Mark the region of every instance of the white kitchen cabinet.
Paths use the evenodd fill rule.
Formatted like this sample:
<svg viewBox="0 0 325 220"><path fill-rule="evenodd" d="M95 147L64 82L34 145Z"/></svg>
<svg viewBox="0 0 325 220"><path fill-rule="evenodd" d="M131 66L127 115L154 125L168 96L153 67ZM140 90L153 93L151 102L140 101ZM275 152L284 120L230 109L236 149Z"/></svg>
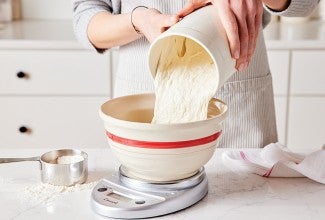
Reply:
<svg viewBox="0 0 325 220"><path fill-rule="evenodd" d="M43 48L32 49L29 44L28 48L0 50L0 148L81 148L88 147L92 148L107 147L104 128L98 113L101 104L111 98L111 58L109 52L100 55L94 51L68 48L62 49L53 49Z"/></svg>
<svg viewBox="0 0 325 220"><path fill-rule="evenodd" d="M275 97L276 122L277 123L278 139L282 144L286 144L286 124L288 92L289 77L290 63L290 51L286 50L272 50L268 52L268 56L270 68L272 75L273 85Z"/></svg>
<svg viewBox="0 0 325 220"><path fill-rule="evenodd" d="M308 152L318 149L325 143L325 119L324 115L325 109L325 71L322 69L325 61L325 50L306 50L292 49L281 50L277 49L268 51L270 67L272 73L275 98L276 117L279 141L295 151Z"/></svg>
<svg viewBox="0 0 325 220"><path fill-rule="evenodd" d="M82 48L74 36L71 21L45 20L27 20L6 25L4 29L0 31L0 148L90 148L107 147L104 127L98 113L101 104L111 98L111 83L112 59L110 51L100 55L95 51ZM42 1L32 0L30 7L36 6ZM62 6L63 2L59 2L58 8Z"/></svg>
<svg viewBox="0 0 325 220"><path fill-rule="evenodd" d="M275 101L276 119L277 128L278 134L278 141L283 144L285 145L286 143L286 124L287 106L287 99L286 97L282 97L276 96L274 100Z"/></svg>
<svg viewBox="0 0 325 220"><path fill-rule="evenodd" d="M288 91L289 70L290 62L290 52L287 50L275 50L271 51L268 51L268 56L270 68L272 75L274 91L275 96L276 95L287 95Z"/></svg>
<svg viewBox="0 0 325 220"><path fill-rule="evenodd" d="M325 95L325 50L306 50L302 51L296 50L298 51L293 51L292 56L292 63L291 86L291 94L295 95L306 94Z"/></svg>
<svg viewBox="0 0 325 220"><path fill-rule="evenodd" d="M325 97L291 97L290 100L289 114L288 127L288 145L292 150L301 151L311 151L320 149L325 143L325 119L324 115L325 111Z"/></svg>
<svg viewBox="0 0 325 220"><path fill-rule="evenodd" d="M16 95L35 95L39 94L46 95L102 95L110 96L110 62L109 53L106 55L99 55L92 51L82 50L0 50L0 65L1 69L0 82L0 94Z"/></svg>
<svg viewBox="0 0 325 220"><path fill-rule="evenodd" d="M98 112L100 105L111 97L111 82L110 77L111 73L110 52L100 55L95 52L81 49L77 50L54 50L50 49L44 50L22 50L0 50L0 57L0 128L0 148L64 148L103 147L107 146L103 125L99 117Z"/></svg>
<svg viewBox="0 0 325 220"><path fill-rule="evenodd" d="M103 123L102 123L98 113L101 104L107 101L107 97L90 97L84 96L72 97L66 96L62 97L58 96L30 96L17 97L9 96L7 97L0 97L1 108L0 121L0 148L88 148L107 147ZM22 129L24 126L27 130Z"/></svg>

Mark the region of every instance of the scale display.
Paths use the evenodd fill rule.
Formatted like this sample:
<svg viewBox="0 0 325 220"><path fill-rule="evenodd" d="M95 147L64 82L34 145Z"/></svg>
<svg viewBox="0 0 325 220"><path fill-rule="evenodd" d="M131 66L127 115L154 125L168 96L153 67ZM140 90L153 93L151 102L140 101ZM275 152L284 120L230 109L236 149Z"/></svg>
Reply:
<svg viewBox="0 0 325 220"><path fill-rule="evenodd" d="M113 192L110 193L109 194L108 192L107 197L115 199L119 201L125 202L129 202L133 200L133 199L117 193Z"/></svg>

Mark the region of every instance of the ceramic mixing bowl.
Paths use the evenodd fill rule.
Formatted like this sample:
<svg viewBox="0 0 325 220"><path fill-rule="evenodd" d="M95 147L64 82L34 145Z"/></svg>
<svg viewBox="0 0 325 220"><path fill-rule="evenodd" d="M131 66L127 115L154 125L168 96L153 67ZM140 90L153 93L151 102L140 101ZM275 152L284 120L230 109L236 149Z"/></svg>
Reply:
<svg viewBox="0 0 325 220"><path fill-rule="evenodd" d="M104 123L107 137L112 150L122 165L123 171L130 177L147 180L153 182L168 182L183 179L192 176L203 166L207 163L212 156L215 150L217 141L222 131L222 122L226 116L227 108L226 104L219 100L215 99L211 100L209 106L208 119L189 123L171 124L151 124L151 120L153 116L155 98L154 94L140 94L135 95L120 97L108 101L101 106L100 112L100 116Z"/></svg>

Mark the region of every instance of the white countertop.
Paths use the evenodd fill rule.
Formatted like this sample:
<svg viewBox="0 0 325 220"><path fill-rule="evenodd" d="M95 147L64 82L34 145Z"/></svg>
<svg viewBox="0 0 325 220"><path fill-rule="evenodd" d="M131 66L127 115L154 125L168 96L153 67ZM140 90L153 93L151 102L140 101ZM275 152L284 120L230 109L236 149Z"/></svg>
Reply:
<svg viewBox="0 0 325 220"><path fill-rule="evenodd" d="M0 27L0 49L82 49L81 45L77 41L74 36L73 31L72 21L68 20L25 20L21 21L17 21L5 24L4 24L2 30Z"/></svg>
<svg viewBox="0 0 325 220"><path fill-rule="evenodd" d="M73 33L72 21L68 20L26 20L22 21L17 21L4 25L3 29L0 28L0 49L82 49L81 45L76 40ZM278 22L269 24L265 31L266 44L268 49L325 49L325 21L309 21L308 22L294 23L282 23Z"/></svg>
<svg viewBox="0 0 325 220"><path fill-rule="evenodd" d="M266 47L269 49L325 49L325 21L307 21L305 22L288 23L280 22L271 23L265 28L264 32L266 43Z"/></svg>
<svg viewBox="0 0 325 220"><path fill-rule="evenodd" d="M158 218L159 219L222 219L260 219L267 220L284 219L288 220L325 219L325 186L305 178L266 178L251 174L237 174L230 171L222 164L220 156L223 150L218 149L214 156L205 167L209 181L209 193L201 202L180 212ZM45 202L31 205L28 201L22 202L19 198L25 187L40 183L40 175L38 162L19 162L21 163L0 164L0 207L1 219L26 219L31 220L44 219L48 220L55 219L106 219L94 213L89 206L91 190L61 194ZM89 181L98 180L106 175L110 175L118 169L118 163L108 147L107 149L84 149L89 155ZM46 152L39 150L16 150L2 149L0 157L35 156Z"/></svg>

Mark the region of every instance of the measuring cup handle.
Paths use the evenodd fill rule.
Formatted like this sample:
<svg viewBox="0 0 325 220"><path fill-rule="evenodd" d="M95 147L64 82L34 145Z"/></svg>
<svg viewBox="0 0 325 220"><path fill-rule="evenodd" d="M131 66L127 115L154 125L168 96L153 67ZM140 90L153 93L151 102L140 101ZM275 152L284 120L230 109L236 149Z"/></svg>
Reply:
<svg viewBox="0 0 325 220"><path fill-rule="evenodd" d="M24 161L40 161L40 157L31 157L27 158L0 158L0 164L3 163L21 162Z"/></svg>

